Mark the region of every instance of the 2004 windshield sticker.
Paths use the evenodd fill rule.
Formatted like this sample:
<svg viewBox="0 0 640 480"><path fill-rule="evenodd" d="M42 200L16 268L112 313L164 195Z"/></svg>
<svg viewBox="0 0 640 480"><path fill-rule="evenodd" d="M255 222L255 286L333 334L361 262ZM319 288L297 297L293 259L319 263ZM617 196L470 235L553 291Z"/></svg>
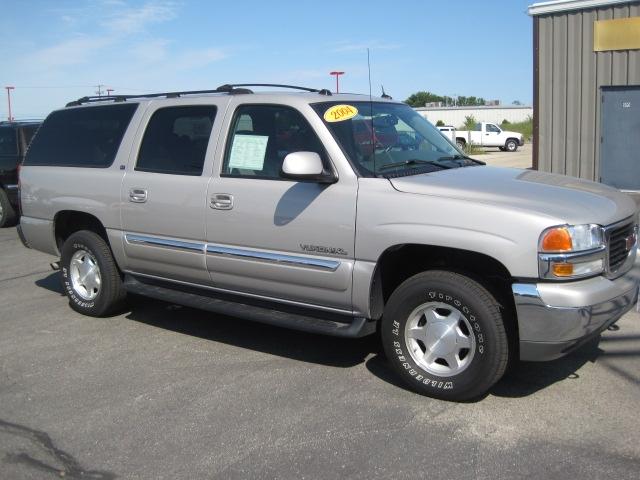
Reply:
<svg viewBox="0 0 640 480"><path fill-rule="evenodd" d="M342 104L336 105L328 109L324 114L324 120L330 123L344 121L352 118L356 116L358 112L357 108L351 105Z"/></svg>

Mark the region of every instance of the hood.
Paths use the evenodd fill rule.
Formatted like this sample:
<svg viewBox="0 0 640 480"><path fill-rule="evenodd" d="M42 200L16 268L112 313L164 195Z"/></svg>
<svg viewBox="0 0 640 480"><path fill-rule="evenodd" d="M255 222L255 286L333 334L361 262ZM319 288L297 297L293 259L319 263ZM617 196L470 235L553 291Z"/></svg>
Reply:
<svg viewBox="0 0 640 480"><path fill-rule="evenodd" d="M502 134L512 137L516 138L520 138L524 136L523 135L522 133L510 131L502 130Z"/></svg>
<svg viewBox="0 0 640 480"><path fill-rule="evenodd" d="M553 219L553 224L574 224L593 223L608 225L637 214L637 207L635 201L625 194L613 188L597 183L566 176L527 170L482 166L450 169L431 173L390 179L393 186L397 191L415 194L454 198L471 202L479 202L528 211Z"/></svg>

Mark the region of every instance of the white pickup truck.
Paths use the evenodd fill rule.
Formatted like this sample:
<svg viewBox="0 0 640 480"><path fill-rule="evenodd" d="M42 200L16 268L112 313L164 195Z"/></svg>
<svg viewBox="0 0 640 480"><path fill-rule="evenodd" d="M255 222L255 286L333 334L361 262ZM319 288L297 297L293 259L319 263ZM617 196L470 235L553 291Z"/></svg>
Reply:
<svg viewBox="0 0 640 480"><path fill-rule="evenodd" d="M506 131L492 123L482 122L476 124L472 131L456 130L456 143L461 149L468 143L472 143L475 145L486 147L498 147L500 150L513 152L517 150L518 146L524 146L524 139L522 134L516 132Z"/></svg>

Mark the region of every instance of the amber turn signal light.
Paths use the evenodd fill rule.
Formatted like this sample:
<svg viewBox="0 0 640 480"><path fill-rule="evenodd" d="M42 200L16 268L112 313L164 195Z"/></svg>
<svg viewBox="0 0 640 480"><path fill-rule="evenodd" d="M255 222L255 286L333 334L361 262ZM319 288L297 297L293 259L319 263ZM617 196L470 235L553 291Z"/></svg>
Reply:
<svg viewBox="0 0 640 480"><path fill-rule="evenodd" d="M547 231L542 240L541 245L542 251L549 252L558 252L571 251L573 247L571 236L567 228L563 227L557 227L559 228L554 228Z"/></svg>
<svg viewBox="0 0 640 480"><path fill-rule="evenodd" d="M555 263L552 267L553 274L558 277L567 277L573 275L574 271L574 265L567 263Z"/></svg>

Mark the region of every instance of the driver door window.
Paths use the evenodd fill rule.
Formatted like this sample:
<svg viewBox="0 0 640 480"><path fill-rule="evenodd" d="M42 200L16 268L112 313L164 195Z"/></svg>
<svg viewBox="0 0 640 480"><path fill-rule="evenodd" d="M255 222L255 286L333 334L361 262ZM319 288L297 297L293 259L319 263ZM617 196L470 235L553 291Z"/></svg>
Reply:
<svg viewBox="0 0 640 480"><path fill-rule="evenodd" d="M270 105L246 105L238 108L235 114L227 147L221 176L256 178L254 179L281 179L281 169L284 158L290 153L301 151L317 152L326 164L327 160L324 149L312 128L299 112L289 107Z"/></svg>

